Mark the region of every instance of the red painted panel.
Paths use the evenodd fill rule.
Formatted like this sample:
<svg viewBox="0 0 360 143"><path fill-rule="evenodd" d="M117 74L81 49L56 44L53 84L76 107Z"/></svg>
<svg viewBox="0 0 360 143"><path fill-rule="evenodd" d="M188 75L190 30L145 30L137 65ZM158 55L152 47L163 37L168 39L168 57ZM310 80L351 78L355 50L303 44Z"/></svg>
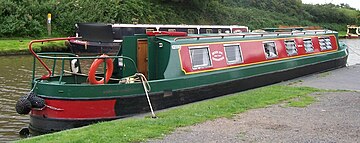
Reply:
<svg viewBox="0 0 360 143"><path fill-rule="evenodd" d="M266 59L262 43L262 41L257 41L253 42L241 42L240 44L243 56L244 64L252 63L257 62L263 61L266 60Z"/></svg>
<svg viewBox="0 0 360 143"><path fill-rule="evenodd" d="M223 44L214 44L216 45L211 45L209 46L210 58L212 62L213 67L211 68L217 68L226 67L227 65L226 61L224 48Z"/></svg>
<svg viewBox="0 0 360 143"><path fill-rule="evenodd" d="M304 46L303 38L295 38L296 46L297 44L298 55L302 55L306 54L306 52Z"/></svg>
<svg viewBox="0 0 360 143"><path fill-rule="evenodd" d="M189 48L186 46L182 46L184 47L181 47L179 51L180 53L179 57L180 56L181 63L183 70L187 72L188 71L192 71L191 59L190 58Z"/></svg>
<svg viewBox="0 0 360 143"><path fill-rule="evenodd" d="M31 114L39 116L45 116L49 118L54 118L81 119L102 118L112 118L116 116L115 111L114 109L116 100L80 100L82 101L76 100L50 100L46 99L45 101L47 105L63 110L57 110L51 109L47 107L42 110L32 110Z"/></svg>
<svg viewBox="0 0 360 143"><path fill-rule="evenodd" d="M212 63L211 67L200 69L192 69L191 59L189 53L189 46L182 46L180 50L180 56L183 69L185 73L201 72L208 71L235 66L243 64L250 64L268 61L270 61L266 59L265 52L263 45L263 41L275 42L276 47L278 55L278 57L270 60L281 59L290 57L287 54L286 47L284 41L287 40L295 40L296 46L298 52L298 56L306 55L321 52L319 42L318 36L314 36L310 37L304 37L284 39L272 39L268 40L266 39L262 40L244 41L239 42L227 43L225 44L239 44L240 46L243 59L243 63L228 65L226 60L224 47L223 43L210 44L205 44L200 46L209 46L210 58ZM306 53L303 40L305 38L311 38L314 48L314 52L310 53ZM333 50L338 49L337 42L335 36L329 36L332 44ZM321 51L324 52L326 51Z"/></svg>
<svg viewBox="0 0 360 143"><path fill-rule="evenodd" d="M311 38L312 40L313 46L314 48L314 52L312 53L316 52L314 53L319 52L321 51L318 37L313 37Z"/></svg>
<svg viewBox="0 0 360 143"><path fill-rule="evenodd" d="M278 55L278 58L283 58L287 57L287 54L285 45L284 40L282 40L278 39L274 41L275 43Z"/></svg>
<svg viewBox="0 0 360 143"><path fill-rule="evenodd" d="M211 63L211 67L204 68L200 69L193 69L192 67L189 49L192 47L185 46L181 47L180 52L183 69L187 72L199 71L204 70L210 70L215 68L226 67L226 61L224 49L223 44L214 44L210 45L202 45L205 46L209 46L209 51Z"/></svg>
<svg viewBox="0 0 360 143"><path fill-rule="evenodd" d="M198 69L193 70L190 55L189 47L185 46L184 46L180 48L180 53L181 57L180 55L181 62L183 69L187 72L191 72L198 70L196 71L205 70L209 70L213 68L213 64L211 67L209 67ZM202 45L205 46L209 46L207 45ZM210 54L212 53L209 50ZM211 60L211 57L210 58Z"/></svg>
<svg viewBox="0 0 360 143"><path fill-rule="evenodd" d="M337 41L335 37L336 36L330 36L329 39L330 37L330 41L333 49L331 50L337 50L338 48Z"/></svg>

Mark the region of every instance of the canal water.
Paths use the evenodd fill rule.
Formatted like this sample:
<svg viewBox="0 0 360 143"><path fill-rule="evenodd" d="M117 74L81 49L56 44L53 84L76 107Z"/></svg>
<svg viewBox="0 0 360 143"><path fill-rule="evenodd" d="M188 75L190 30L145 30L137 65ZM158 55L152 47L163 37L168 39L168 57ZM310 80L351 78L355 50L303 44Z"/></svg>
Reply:
<svg viewBox="0 0 360 143"><path fill-rule="evenodd" d="M3 142L13 141L19 139L18 131L23 127L26 127L29 121L29 115L21 115L17 114L14 108L17 100L20 96L25 95L29 90L30 86L30 82L32 74L32 57L29 55L25 56L4 56L0 57L1 62L0 63L0 107L0 141Z"/></svg>
<svg viewBox="0 0 360 143"><path fill-rule="evenodd" d="M21 128L28 126L29 120L29 115L20 115L16 113L15 109L15 105L18 98L28 93L30 89L30 83L32 76L32 67L33 57L29 55L23 55L21 56L4 56L0 57L1 62L0 63L0 108L0 142L8 142L20 139L20 137L18 134ZM345 42L350 48L349 53L348 65L360 64L360 39L342 39L341 41ZM37 66L38 69L43 67Z"/></svg>

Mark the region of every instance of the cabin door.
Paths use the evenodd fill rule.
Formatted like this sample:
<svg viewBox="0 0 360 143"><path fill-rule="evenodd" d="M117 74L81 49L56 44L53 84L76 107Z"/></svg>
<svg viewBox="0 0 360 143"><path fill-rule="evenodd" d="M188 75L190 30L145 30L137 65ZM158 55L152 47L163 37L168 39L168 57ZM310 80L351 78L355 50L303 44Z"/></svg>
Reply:
<svg viewBox="0 0 360 143"><path fill-rule="evenodd" d="M148 78L148 46L147 39L139 39L137 42L137 65L138 71L145 75L146 78Z"/></svg>

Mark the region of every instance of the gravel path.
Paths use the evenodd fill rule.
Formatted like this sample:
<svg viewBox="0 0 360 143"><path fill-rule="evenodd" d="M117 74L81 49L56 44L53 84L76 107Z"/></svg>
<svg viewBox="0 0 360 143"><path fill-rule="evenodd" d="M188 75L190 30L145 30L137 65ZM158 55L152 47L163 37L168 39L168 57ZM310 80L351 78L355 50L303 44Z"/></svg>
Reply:
<svg viewBox="0 0 360 143"><path fill-rule="evenodd" d="M164 139L154 140L149 142L177 143L192 142L202 143L228 142L232 143L243 142L347 142L351 143L360 142L360 93L354 92L337 92L335 93L329 93L318 95L314 95L319 101L305 108L284 107L281 105L275 105L267 108L251 110L245 113L236 116L230 119L222 118L189 127L180 128L170 135L165 136Z"/></svg>
<svg viewBox="0 0 360 143"><path fill-rule="evenodd" d="M285 84L295 82L296 84L294 85L299 86L306 86L324 89L332 89L336 90L338 89L343 90L347 90L360 91L360 65L354 65L352 66L346 67L339 69L322 73L312 75L304 77L299 78L285 82L283 83Z"/></svg>
<svg viewBox="0 0 360 143"><path fill-rule="evenodd" d="M355 92L360 90L360 65L356 65L337 70L296 79L282 84L292 83L297 86L310 86L320 88L331 89L354 90L353 92L336 92L316 94L312 95L316 97L317 101L305 108L285 107L282 105L274 105L267 108L251 110L245 113L240 114L230 119L222 118L196 125L188 127L179 128L171 134L166 136L162 139L152 140L148 142L155 143L159 142L166 143L182 143L187 142L196 143L201 142L212 143L223 142L227 143L250 142L323 142L347 142L351 143L360 142L360 92Z"/></svg>

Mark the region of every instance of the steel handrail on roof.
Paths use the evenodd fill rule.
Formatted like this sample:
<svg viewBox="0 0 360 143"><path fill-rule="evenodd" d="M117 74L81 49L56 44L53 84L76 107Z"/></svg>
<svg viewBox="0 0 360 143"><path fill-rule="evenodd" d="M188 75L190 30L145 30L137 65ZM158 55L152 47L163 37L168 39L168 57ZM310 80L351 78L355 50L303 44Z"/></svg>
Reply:
<svg viewBox="0 0 360 143"><path fill-rule="evenodd" d="M48 72L48 75L44 75L40 78L43 79L48 79L52 74L51 70L49 68L40 58L37 54L32 48L32 44L35 43L39 43L55 41L72 40L82 38L80 37L69 37L65 38L53 38L49 39L33 40L28 44L29 50L33 55L43 66Z"/></svg>
<svg viewBox="0 0 360 143"><path fill-rule="evenodd" d="M129 57L123 56L108 56L104 57L98 56L92 56L80 57L72 53L65 53L51 52L48 52L44 53L38 53L36 54L38 58L43 59L50 59L54 60L54 65L53 63L52 71L50 71L49 75L50 73L49 79L50 77L50 76L54 76L55 69L56 63L57 60L61 60L61 73L59 79L59 83L61 83L63 76L65 72L64 65L65 60L69 60L92 59L104 59L121 58L125 60L129 60L133 65L136 70L137 73L138 71L138 70L134 60ZM33 82L35 78L35 57L34 55L33 78ZM105 63L104 65L104 76L105 78L106 65ZM43 81L43 77L48 75L44 75L39 79L42 79ZM76 74L78 73L74 73L72 74ZM46 63L45 66L47 67ZM105 60L103 61L105 62ZM67 56L69 57L66 57Z"/></svg>
<svg viewBox="0 0 360 143"><path fill-rule="evenodd" d="M35 59L36 58L47 71L49 73L46 75L41 75L43 76L39 79L49 79L53 74L53 73L48 66L41 58L48 59L53 59L55 63L57 59L63 60L61 61L64 62L64 60L81 59L97 59L116 58L121 58L131 61L134 66L137 72L137 68L135 63L134 60L128 57L124 56L113 56L101 57L97 56L87 57L79 57L71 53L52 53L54 52L48 53L37 53L33 50L32 45L34 43L39 43L55 41L73 40L81 38L82 37L68 37L66 38L53 38L49 39L33 40L29 43L29 50L32 54L34 57L34 61ZM62 57L52 56L49 55L63 55ZM35 76L35 72L33 72L33 80ZM35 60L33 68L35 69ZM53 65L53 69L54 71L54 67ZM67 56L69 57L64 57Z"/></svg>
<svg viewBox="0 0 360 143"><path fill-rule="evenodd" d="M312 33L316 34L321 33L329 33L328 30L310 30L312 31L307 31L289 32L276 32L258 33L253 33L235 34L231 34L223 35L225 34L217 35L199 36L194 36L178 37L174 38L174 41L186 39L194 39L196 38L198 40L202 38L214 38L218 37L222 38L227 37L240 37L245 38L247 36L259 36L261 37L269 35L274 35L279 36L288 34L287 35L303 34L304 35ZM332 33L334 33L334 31L329 32Z"/></svg>

